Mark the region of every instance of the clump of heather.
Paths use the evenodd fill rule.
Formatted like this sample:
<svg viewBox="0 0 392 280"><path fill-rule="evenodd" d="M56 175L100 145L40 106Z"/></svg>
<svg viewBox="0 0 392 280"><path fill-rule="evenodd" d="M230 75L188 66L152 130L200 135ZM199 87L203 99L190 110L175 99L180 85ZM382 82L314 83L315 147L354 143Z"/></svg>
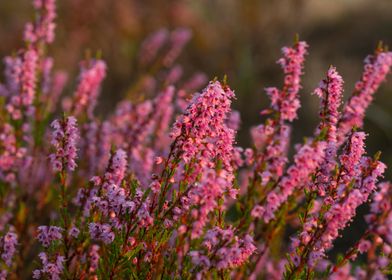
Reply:
<svg viewBox="0 0 392 280"><path fill-rule="evenodd" d="M371 138L363 129L364 116L377 90L386 79L392 65L392 54L382 44L365 61L364 71L347 101L343 103L343 76L331 65L313 93L320 99L319 124L303 142L293 145L294 154L289 157L291 128L301 107L301 84L308 47L306 42L296 40L292 46L282 48L282 57L276 62L281 66L284 79L281 87L269 87L265 90L271 101L270 107L261 111L262 122L250 130L253 141L252 147L236 147L236 134L241 125L240 112L230 109L236 95L226 80L214 79L207 83L206 76L200 71L188 77L177 60L193 33L183 27L172 31L162 28L142 42L137 59L141 75L114 111L101 116L96 111L104 79L110 72L102 58L91 56L82 60L78 77L67 87L68 75L54 68L56 60L48 55L48 47L55 38L56 5L54 0L34 0L35 20L26 25L24 35L25 47L4 59L4 82L0 84L0 96L3 106L0 110L0 279L301 279L387 279L392 269L392 184L382 180L386 168L380 153L369 155L366 149L366 139ZM363 219L367 228L350 236L352 243L346 252L334 247L336 240L349 230L354 219ZM369 209L361 218L359 207ZM144 94L144 98L134 99L138 94Z"/></svg>

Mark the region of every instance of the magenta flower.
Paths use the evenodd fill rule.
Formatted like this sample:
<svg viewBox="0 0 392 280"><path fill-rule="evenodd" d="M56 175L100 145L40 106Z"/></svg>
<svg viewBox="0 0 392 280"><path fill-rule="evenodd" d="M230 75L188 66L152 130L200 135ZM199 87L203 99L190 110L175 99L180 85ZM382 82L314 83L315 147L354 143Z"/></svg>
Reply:
<svg viewBox="0 0 392 280"><path fill-rule="evenodd" d="M91 223L89 225L89 232L92 239L100 240L106 244L109 244L114 241L115 235L112 231L111 226L107 224Z"/></svg>
<svg viewBox="0 0 392 280"><path fill-rule="evenodd" d="M49 246L53 241L62 239L62 232L65 230L61 228L56 226L39 226L38 229L38 233L37 238L40 243L45 247L49 247Z"/></svg>
<svg viewBox="0 0 392 280"><path fill-rule="evenodd" d="M114 153L109 162L109 166L108 166L104 176L104 179L107 185L112 184L119 186L120 186L123 179L124 178L127 167L127 156L124 150L120 149Z"/></svg>
<svg viewBox="0 0 392 280"><path fill-rule="evenodd" d="M20 87L20 81L22 69L22 59L19 57L8 56L3 59L5 65L4 76L5 74L7 96L10 96L17 95Z"/></svg>
<svg viewBox="0 0 392 280"><path fill-rule="evenodd" d="M100 60L93 60L91 61L83 61L81 64L81 71L79 77L79 83L76 90L74 95L73 112L74 116L78 116L86 110L88 118L93 118L93 112L97 103L97 99L99 95L101 84L106 75L106 65L104 61Z"/></svg>
<svg viewBox="0 0 392 280"><path fill-rule="evenodd" d="M53 42L55 37L55 29L56 25L54 21L56 17L56 7L55 0L34 0L33 5L37 12L37 18L36 22L32 23L27 23L25 27L24 38L26 42L31 43L44 42L49 44Z"/></svg>
<svg viewBox="0 0 392 280"><path fill-rule="evenodd" d="M321 98L321 105L320 112L321 122L316 133L319 134L325 130L326 134L327 146L325 152L325 159L320 168L320 171L318 175L316 184L321 196L325 194L325 190L328 186L329 175L336 164L335 158L337 151L337 126L340 115L339 110L341 103L343 91L343 80L334 67L330 67L328 71L326 79L322 80L318 88L313 92Z"/></svg>
<svg viewBox="0 0 392 280"><path fill-rule="evenodd" d="M66 260L64 256L59 255L55 258L54 262L50 262L50 261L46 253L42 252L39 255L42 265L42 269L38 269L33 271L33 278L35 279L48 278L52 280L60 280L61 278L60 274L61 275L64 269L64 264Z"/></svg>
<svg viewBox="0 0 392 280"><path fill-rule="evenodd" d="M347 135L354 126L362 127L366 109L373 100L373 96L383 81L385 81L387 75L390 71L392 64L392 52L382 51L382 50L373 55L368 56L365 61L364 71L360 80L356 83L354 91L352 95L344 107L342 117L339 123L339 128L338 132L339 142L342 143Z"/></svg>
<svg viewBox="0 0 392 280"><path fill-rule="evenodd" d="M61 120L57 120L53 121L51 125L53 129L51 144L55 147L55 152L49 156L54 171L61 171L67 169L72 171L76 168L77 146L77 141L79 137L77 125L77 121L74 117L70 116Z"/></svg>
<svg viewBox="0 0 392 280"><path fill-rule="evenodd" d="M301 105L298 97L298 93L301 87L300 83L304 61L304 58L307 53L307 44L304 42L297 42L294 47L286 47L282 48L283 57L276 62L281 65L281 66L285 75L283 89L281 90L274 87L267 88L265 89L267 94L270 98L272 108L281 114L280 119L283 120L293 121L297 116L297 111Z"/></svg>
<svg viewBox="0 0 392 280"><path fill-rule="evenodd" d="M169 36L169 34L167 30L163 28L164 29L160 29L147 37L143 42L141 46L141 48L139 52L139 57L140 63L144 65L153 62L156 57L159 51L163 46L166 42Z"/></svg>
<svg viewBox="0 0 392 280"><path fill-rule="evenodd" d="M1 257L5 263L8 267L11 267L12 263L13 256L14 256L16 252L16 248L18 244L18 241L17 236L14 232L10 231L0 238Z"/></svg>
<svg viewBox="0 0 392 280"><path fill-rule="evenodd" d="M188 42L191 38L192 37L192 33L189 29L183 28L179 28L171 32L169 42L170 40L169 51L164 55L163 60L163 65L166 67L170 67L181 53L183 49Z"/></svg>

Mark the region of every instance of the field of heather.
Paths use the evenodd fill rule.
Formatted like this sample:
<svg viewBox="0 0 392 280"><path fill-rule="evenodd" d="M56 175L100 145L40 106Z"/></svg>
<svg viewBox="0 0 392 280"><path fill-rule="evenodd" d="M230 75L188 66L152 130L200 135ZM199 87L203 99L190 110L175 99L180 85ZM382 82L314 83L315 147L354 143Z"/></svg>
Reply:
<svg viewBox="0 0 392 280"><path fill-rule="evenodd" d="M392 278L392 173L387 168L392 165L392 53L387 47L392 41L392 3L382 0L374 4L366 0L333 2L320 1L215 0L185 1L88 0L0 0L0 54L2 58L0 87L0 279L252 279L286 279L379 280Z"/></svg>

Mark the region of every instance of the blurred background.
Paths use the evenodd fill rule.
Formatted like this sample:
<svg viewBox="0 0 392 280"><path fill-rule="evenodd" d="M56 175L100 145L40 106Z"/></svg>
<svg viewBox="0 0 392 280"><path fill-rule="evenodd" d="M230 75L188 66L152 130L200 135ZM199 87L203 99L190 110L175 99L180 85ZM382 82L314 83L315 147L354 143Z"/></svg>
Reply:
<svg viewBox="0 0 392 280"><path fill-rule="evenodd" d="M108 65L108 74L101 97L101 112L110 111L124 95L136 76L135 58L142 41L146 36L162 27L172 30L177 27L187 27L192 30L193 37L179 60L186 72L203 71L210 78L227 74L229 83L236 92L237 98L234 107L241 112L242 126L237 140L243 145L250 144L248 128L261 122L259 112L269 104L263 90L265 86L282 85L282 74L275 62L279 57L281 46L292 44L295 34L299 34L301 40L306 40L310 46L306 64L302 91L300 117L294 124L293 142L300 142L304 136L311 135L317 122L318 97L309 95L332 63L345 78L345 93L346 99L360 75L364 57L373 51L380 39L392 46L392 0L342 0L338 1L316 0L200 0L196 1L154 0L58 0L58 23L56 41L49 51L56 60L55 68L69 71L73 82L78 70L78 62L84 57L87 50L92 52L101 51ZM369 133L368 142L368 152L383 151L383 160L392 167L392 76L389 81L383 85L368 113L364 129ZM31 19L33 11L30 0L1 0L0 5L0 57L5 56L22 45L22 35L25 22Z"/></svg>

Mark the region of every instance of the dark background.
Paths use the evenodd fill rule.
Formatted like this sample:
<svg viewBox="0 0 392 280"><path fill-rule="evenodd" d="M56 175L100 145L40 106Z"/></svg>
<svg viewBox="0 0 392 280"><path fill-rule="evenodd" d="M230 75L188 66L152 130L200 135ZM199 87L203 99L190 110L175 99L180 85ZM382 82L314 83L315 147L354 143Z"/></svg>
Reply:
<svg viewBox="0 0 392 280"><path fill-rule="evenodd" d="M201 69L210 78L228 75L229 83L236 92L237 98L234 107L241 112L242 124L238 139L241 145L250 145L248 128L261 122L259 111L269 105L263 90L266 86L281 86L282 74L275 62L279 57L281 46L291 44L296 33L310 44L310 53L307 58L301 101L300 118L294 124L293 142L300 142L304 136L311 135L317 122L318 97L309 95L332 63L345 78L345 99L349 95L362 70L362 61L367 54L372 53L379 40L392 45L392 1L388 0L236 0L159 1L155 0L58 0L58 24L56 41L49 51L56 58L56 69L64 69L71 73L70 95L78 68L78 62L84 57L86 50L96 51L101 50L108 65L108 76L105 80L100 109L104 113L110 111L123 96L135 78L135 58L142 39L152 32L162 27L172 28L185 26L193 30L193 38L179 60L188 73ZM375 153L378 149L383 151L382 159L392 167L392 80L383 85L367 115L365 130L369 135L367 140L369 153ZM25 22L32 18L31 0L1 0L0 5L0 56L5 56L22 45L22 35Z"/></svg>

